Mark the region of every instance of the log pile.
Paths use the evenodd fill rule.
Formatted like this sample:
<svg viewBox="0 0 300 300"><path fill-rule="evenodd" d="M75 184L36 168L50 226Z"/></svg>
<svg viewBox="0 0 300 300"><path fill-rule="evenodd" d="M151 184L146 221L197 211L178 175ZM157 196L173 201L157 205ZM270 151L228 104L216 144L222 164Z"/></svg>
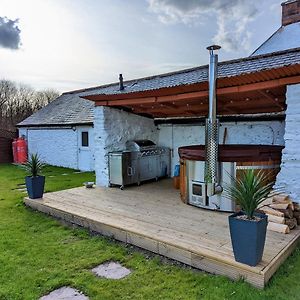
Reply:
<svg viewBox="0 0 300 300"><path fill-rule="evenodd" d="M300 208L299 204L294 202L286 195L277 195L273 197L271 203L263 206L259 210L264 213L268 216L268 225L267 229L269 230L287 234L293 229L300 225Z"/></svg>

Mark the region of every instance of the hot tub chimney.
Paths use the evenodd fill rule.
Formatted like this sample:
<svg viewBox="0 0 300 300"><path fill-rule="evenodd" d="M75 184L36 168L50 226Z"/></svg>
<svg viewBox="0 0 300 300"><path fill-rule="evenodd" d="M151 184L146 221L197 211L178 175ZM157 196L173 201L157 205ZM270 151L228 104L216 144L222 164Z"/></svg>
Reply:
<svg viewBox="0 0 300 300"><path fill-rule="evenodd" d="M220 184L219 172L218 163L218 154L219 132L219 122L216 117L217 113L216 92L217 68L218 60L218 55L214 51L218 50L222 47L215 45L213 45L206 48L208 49L210 54L209 73L209 108L208 117L206 120L206 127L205 136L206 140L205 144L206 148L205 173L205 181L207 185L207 195L211 196L222 191Z"/></svg>

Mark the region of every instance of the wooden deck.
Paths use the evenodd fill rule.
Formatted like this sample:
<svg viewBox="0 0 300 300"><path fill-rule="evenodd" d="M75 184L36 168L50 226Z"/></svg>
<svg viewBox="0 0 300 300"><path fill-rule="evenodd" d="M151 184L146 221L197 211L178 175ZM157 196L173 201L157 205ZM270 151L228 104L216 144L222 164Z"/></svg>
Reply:
<svg viewBox="0 0 300 300"><path fill-rule="evenodd" d="M98 188L92 189L78 188L45 194L43 199L35 200L25 199L26 205L38 210L69 222L80 225L105 235L112 236L116 239L160 254L208 272L227 276L233 279L238 279L242 277L248 282L257 287L262 288L268 281L282 263L296 247L300 233L299 228L286 235L268 231L263 259L259 265L252 267L236 262L233 256L228 226L227 213L215 212L201 209L184 204L180 201L178 189L174 191L171 180L163 180L156 183L148 183L141 186L129 187L122 191L117 188Z"/></svg>

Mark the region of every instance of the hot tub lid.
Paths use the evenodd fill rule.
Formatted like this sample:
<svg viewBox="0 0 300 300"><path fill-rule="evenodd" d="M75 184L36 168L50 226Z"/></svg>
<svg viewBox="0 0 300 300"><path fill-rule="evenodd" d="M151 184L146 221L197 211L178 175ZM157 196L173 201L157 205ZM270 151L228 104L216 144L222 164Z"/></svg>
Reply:
<svg viewBox="0 0 300 300"><path fill-rule="evenodd" d="M219 161L226 162L241 162L262 161L266 161L270 160L279 161L281 160L281 153L284 146L270 145L250 145L234 144L229 145L219 145ZM194 145L192 146L184 146L179 148L178 150L180 158L190 160L194 160L205 161L205 145Z"/></svg>

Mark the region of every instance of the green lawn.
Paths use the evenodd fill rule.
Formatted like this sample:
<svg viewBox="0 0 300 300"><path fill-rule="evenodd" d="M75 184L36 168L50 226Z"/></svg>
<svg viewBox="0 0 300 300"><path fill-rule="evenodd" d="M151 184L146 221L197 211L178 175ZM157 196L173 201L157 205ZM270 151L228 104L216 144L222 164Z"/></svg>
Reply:
<svg viewBox="0 0 300 300"><path fill-rule="evenodd" d="M153 258L132 248L100 236L92 236L85 230L68 228L62 225L57 221L41 213L35 212L25 207L22 200L25 194L15 188L24 182L24 171L17 166L1 164L0 169L0 299L25 299L33 300L61 286L69 285L80 290L92 299L240 299L300 299L300 253L298 249L280 269L263 292L258 290L243 282L233 282L223 276L215 276L185 267L163 261L158 257ZM46 178L46 191L54 191L79 186L85 181L94 179L94 174L90 173L74 174L74 170L62 168L46 167L44 171ZM110 280L95 277L89 269L107 260L117 260L133 271L131 275L121 280Z"/></svg>

